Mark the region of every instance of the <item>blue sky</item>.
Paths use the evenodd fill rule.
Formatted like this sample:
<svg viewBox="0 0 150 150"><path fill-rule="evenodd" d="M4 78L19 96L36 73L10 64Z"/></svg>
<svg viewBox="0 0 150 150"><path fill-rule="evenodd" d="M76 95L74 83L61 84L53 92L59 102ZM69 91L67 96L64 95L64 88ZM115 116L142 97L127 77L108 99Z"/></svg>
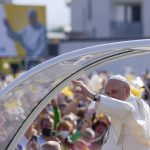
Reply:
<svg viewBox="0 0 150 150"><path fill-rule="evenodd" d="M66 6L65 1L66 0L13 0L14 3L21 4L29 5L31 4L42 5L46 5L47 9L47 25L48 29L52 29L54 27L70 25L70 11L69 7Z"/></svg>

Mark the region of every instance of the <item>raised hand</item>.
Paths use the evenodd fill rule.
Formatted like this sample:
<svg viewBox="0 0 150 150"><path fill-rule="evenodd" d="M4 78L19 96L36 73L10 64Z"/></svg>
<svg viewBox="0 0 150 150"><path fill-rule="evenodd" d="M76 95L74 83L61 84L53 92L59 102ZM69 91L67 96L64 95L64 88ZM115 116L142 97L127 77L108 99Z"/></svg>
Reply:
<svg viewBox="0 0 150 150"><path fill-rule="evenodd" d="M77 91L78 91L84 95L85 96L92 99L94 98L94 94L83 82L75 80L72 80L72 82L74 85Z"/></svg>

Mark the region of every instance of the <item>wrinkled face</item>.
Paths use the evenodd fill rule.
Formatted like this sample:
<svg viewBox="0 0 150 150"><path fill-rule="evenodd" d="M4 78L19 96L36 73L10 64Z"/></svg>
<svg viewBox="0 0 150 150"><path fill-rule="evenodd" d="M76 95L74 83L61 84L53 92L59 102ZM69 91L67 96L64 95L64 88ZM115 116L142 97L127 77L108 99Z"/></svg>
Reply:
<svg viewBox="0 0 150 150"><path fill-rule="evenodd" d="M110 80L109 80L106 85L105 88L105 93L107 96L121 100L125 100L129 97L130 93L130 87L126 84L120 81L116 80L112 80L114 79Z"/></svg>

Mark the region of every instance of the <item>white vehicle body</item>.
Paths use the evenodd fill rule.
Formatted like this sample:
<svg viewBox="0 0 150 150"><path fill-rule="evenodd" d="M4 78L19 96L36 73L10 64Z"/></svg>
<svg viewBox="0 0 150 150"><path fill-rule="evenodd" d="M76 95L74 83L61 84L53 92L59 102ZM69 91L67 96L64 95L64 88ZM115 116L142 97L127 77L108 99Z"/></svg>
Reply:
<svg viewBox="0 0 150 150"><path fill-rule="evenodd" d="M11 83L5 88L0 91L0 114L5 116L5 125L2 124L5 131L5 135L0 135L0 150L5 150L3 149L10 150L15 149L19 139L20 139L36 117L55 95L73 79L80 77L81 75L107 63L109 63L117 60L126 58L150 53L150 40L136 40L134 41L130 41L114 43L107 44L95 46L90 47L75 51L56 57L45 62L35 67L22 75ZM13 109L12 106L6 114L6 108L9 108L9 104L14 104Z"/></svg>

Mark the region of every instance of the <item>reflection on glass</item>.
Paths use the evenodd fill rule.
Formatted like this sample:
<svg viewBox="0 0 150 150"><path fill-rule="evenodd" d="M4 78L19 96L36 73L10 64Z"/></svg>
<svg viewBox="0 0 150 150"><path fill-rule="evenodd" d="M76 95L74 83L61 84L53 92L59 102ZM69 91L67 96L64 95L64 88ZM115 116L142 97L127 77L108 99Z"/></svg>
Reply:
<svg viewBox="0 0 150 150"><path fill-rule="evenodd" d="M61 62L37 73L31 76L26 80L24 82L24 80L14 88L1 98L0 103L1 101L0 110L0 114L2 114L0 118L0 144L4 143L5 141L5 144L3 144L3 148L5 149L7 145L15 135L19 128L32 111L43 98L59 84L75 72L83 68L88 64L92 63L96 60L100 60L100 59L102 55L104 59L104 53L98 52L100 53L95 53L95 54L92 58L91 56L85 57L81 57L72 60L66 61ZM119 66L115 65L114 68L117 68ZM67 63L72 61L72 64ZM92 78L95 80L96 76ZM64 107L64 104L62 104L62 107ZM107 56L107 52L105 51L106 52L106 56ZM111 65L108 66L111 67ZM81 60L83 61L78 61ZM99 86L94 86L97 87Z"/></svg>

